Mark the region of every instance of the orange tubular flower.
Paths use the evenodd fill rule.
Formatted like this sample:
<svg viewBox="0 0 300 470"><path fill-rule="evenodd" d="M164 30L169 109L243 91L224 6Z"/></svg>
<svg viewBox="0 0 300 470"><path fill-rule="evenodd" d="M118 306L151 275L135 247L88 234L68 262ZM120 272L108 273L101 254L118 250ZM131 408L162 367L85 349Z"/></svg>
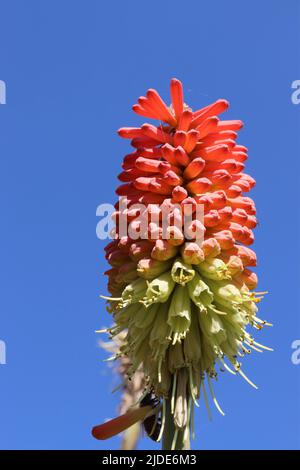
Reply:
<svg viewBox="0 0 300 470"><path fill-rule="evenodd" d="M157 440L164 434L164 448L179 448L187 445L192 419L193 408L203 388L204 403L208 406L206 383L216 408L223 414L213 392L212 381L220 370L240 375L255 387L242 370L237 358L255 350L270 349L255 342L247 330L248 324L258 330L268 323L257 317L257 304L261 298L253 291L257 283L257 276L251 269L256 266L256 255L249 247L254 241L253 230L257 224L255 203L246 195L255 184L255 180L243 172L247 156L247 148L237 143L237 132L244 124L239 120L221 120L219 115L228 109L229 103L223 98L195 112L185 104L182 85L178 79L171 79L171 106L167 105L155 90L151 89L132 108L139 115L160 121L157 126L147 123L139 127L119 128L119 136L130 139L134 151L125 157L119 177L121 184L115 192L120 196L114 216L116 222L115 239L106 246L106 258L112 268L108 271L109 311L113 313L115 325L107 331L112 337L124 330L128 334L118 355L125 355L130 361L129 376L141 367L146 378L147 390L160 399L162 404L154 410L162 424ZM172 436L164 427L167 412L173 425ZM108 436L116 432L116 421L112 433L106 423L105 432L96 435ZM188 223L181 215L186 208L190 217ZM140 419L140 413L136 412L128 420ZM124 430L126 416L121 421ZM123 219L126 214L125 229Z"/></svg>

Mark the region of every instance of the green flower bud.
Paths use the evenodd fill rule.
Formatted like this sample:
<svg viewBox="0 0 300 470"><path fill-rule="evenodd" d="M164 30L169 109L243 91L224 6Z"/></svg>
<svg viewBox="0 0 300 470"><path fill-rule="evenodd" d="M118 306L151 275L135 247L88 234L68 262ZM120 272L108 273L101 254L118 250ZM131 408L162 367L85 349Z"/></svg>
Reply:
<svg viewBox="0 0 300 470"><path fill-rule="evenodd" d="M236 307L244 301L243 296L240 290L233 284L225 280L215 281L207 280L207 283L213 293L215 302L230 310L234 309Z"/></svg>
<svg viewBox="0 0 300 470"><path fill-rule="evenodd" d="M153 305L148 308L140 304L139 303L139 307L137 309L135 316L131 318L133 319L131 321L137 328L146 329L144 328L149 328L153 323L156 317L158 309L158 305Z"/></svg>
<svg viewBox="0 0 300 470"><path fill-rule="evenodd" d="M213 295L208 286L201 278L199 274L196 272L194 277L187 285L190 297L195 304L200 310L204 310L206 306L212 303L213 299Z"/></svg>
<svg viewBox="0 0 300 470"><path fill-rule="evenodd" d="M240 333L241 331L239 326L238 330L237 332L233 326L237 327L237 324L232 324L230 320L230 316L229 315L225 317L224 317L223 321L226 329L226 341L225 341L221 344L221 348L224 354L226 354L230 360L234 360L235 363L234 355L235 356L236 356L241 345L240 337Z"/></svg>
<svg viewBox="0 0 300 470"><path fill-rule="evenodd" d="M140 260L137 266L137 272L140 277L150 280L155 278L169 269L172 264L172 260L162 261L155 260L150 258L145 258L141 260Z"/></svg>
<svg viewBox="0 0 300 470"><path fill-rule="evenodd" d="M135 315L137 311L137 304L133 304L126 307L116 311L114 314L114 319L117 325L124 326L122 327L127 328L130 321Z"/></svg>
<svg viewBox="0 0 300 470"><path fill-rule="evenodd" d="M130 354L128 354L132 361L132 366L131 364L130 370L134 373L137 369L143 362L145 358L149 352L149 329L137 329L133 328L131 337L128 340L128 345L130 350ZM132 340L134 331L135 331L134 337L134 341L129 341Z"/></svg>
<svg viewBox="0 0 300 470"><path fill-rule="evenodd" d="M201 358L201 343L200 334L197 316L197 312L192 310L191 325L186 337L184 340L183 345L184 355L186 364L190 365L191 364L196 367L198 366Z"/></svg>
<svg viewBox="0 0 300 470"><path fill-rule="evenodd" d="M229 271L231 276L233 276L237 274L242 272L244 268L243 265L242 261L240 258L240 257L232 255L233 256L230 256L228 261L227 262L227 267Z"/></svg>
<svg viewBox="0 0 300 470"><path fill-rule="evenodd" d="M171 329L167 322L168 316L168 311L170 303L169 300L167 303L154 305L153 307L157 307L157 312L151 331L149 340L149 344L151 349L153 358L157 359L165 354L165 352L169 345L171 340L170 336L171 332ZM149 350L148 353L149 356Z"/></svg>
<svg viewBox="0 0 300 470"><path fill-rule="evenodd" d="M154 279L150 282L148 282L148 286L144 298L140 301L147 307L153 303L157 303L158 302L162 303L167 301L172 292L174 288L175 284L174 280L172 278L170 271L165 273Z"/></svg>
<svg viewBox="0 0 300 470"><path fill-rule="evenodd" d="M217 280L229 279L230 278L230 274L225 263L221 260L217 258L209 258L200 264L195 266L198 272L208 279Z"/></svg>
<svg viewBox="0 0 300 470"><path fill-rule="evenodd" d="M203 251L196 242L186 242L181 248L181 255L183 259L184 262L188 264L198 264L204 261L205 256L204 255Z"/></svg>
<svg viewBox="0 0 300 470"><path fill-rule="evenodd" d="M200 327L205 336L209 338L214 337L213 341L217 342L219 344L226 340L226 331L223 324L221 318L213 310L208 307L207 309L207 313L203 313L199 312L199 321Z"/></svg>
<svg viewBox="0 0 300 470"><path fill-rule="evenodd" d="M229 358L230 362L237 354L238 348L236 345L235 339L236 338L232 337L232 341L226 341L222 344L222 348L221 348L224 355L225 355ZM230 332L228 336L232 336Z"/></svg>
<svg viewBox="0 0 300 470"><path fill-rule="evenodd" d="M206 371L212 368L214 364L216 358L216 354L214 346L214 344L211 340L209 336L208 338L203 332L201 335L201 363L203 371ZM201 324L200 326L200 331L201 329ZM199 314L202 315L206 315L204 314Z"/></svg>
<svg viewBox="0 0 300 470"><path fill-rule="evenodd" d="M223 308L220 308L224 311L235 312L241 303L241 302L230 300L229 300L225 297L223 297L215 293L214 296L214 302Z"/></svg>
<svg viewBox="0 0 300 470"><path fill-rule="evenodd" d="M132 304L130 303L135 303L142 299L144 296L146 292L147 288L147 282L143 279L136 279L136 280L129 284L127 286L123 291L122 294L122 305L125 306Z"/></svg>
<svg viewBox="0 0 300 470"><path fill-rule="evenodd" d="M245 328L249 323L249 317L247 313L242 309L240 309L233 314L227 316L224 324L225 324L226 329L227 328L239 339L244 336Z"/></svg>
<svg viewBox="0 0 300 470"><path fill-rule="evenodd" d="M208 285L209 284L212 291L219 296L227 300L238 303L246 302L251 300L251 293L244 290L240 289L234 284L232 282L224 281L212 282L214 281L208 281Z"/></svg>
<svg viewBox="0 0 300 470"><path fill-rule="evenodd" d="M195 270L191 268L191 266L185 263L179 258L174 262L174 263L172 267L171 272L172 277L175 282L182 285L183 286L187 283L192 280L195 274Z"/></svg>
<svg viewBox="0 0 300 470"><path fill-rule="evenodd" d="M251 301L246 301L248 302L244 302L242 308L246 311L250 318L254 318L255 317L258 310L258 308L255 302Z"/></svg>
<svg viewBox="0 0 300 470"><path fill-rule="evenodd" d="M137 278L136 269L136 264L133 262L130 262L122 264L118 270L118 274L115 278L115 282L120 283L125 283L123 282L129 283L136 279Z"/></svg>
<svg viewBox="0 0 300 470"><path fill-rule="evenodd" d="M168 260L172 258L176 255L178 250L177 247L170 244L165 240L160 239L156 241L155 245L152 250L151 255L152 258L158 260L165 261L163 260Z"/></svg>
<svg viewBox="0 0 300 470"><path fill-rule="evenodd" d="M184 286L178 285L175 289L172 296L170 307L168 313L168 319L167 321L171 328L173 333L173 344L174 344L184 338L190 326L191 320L191 304L187 289Z"/></svg>

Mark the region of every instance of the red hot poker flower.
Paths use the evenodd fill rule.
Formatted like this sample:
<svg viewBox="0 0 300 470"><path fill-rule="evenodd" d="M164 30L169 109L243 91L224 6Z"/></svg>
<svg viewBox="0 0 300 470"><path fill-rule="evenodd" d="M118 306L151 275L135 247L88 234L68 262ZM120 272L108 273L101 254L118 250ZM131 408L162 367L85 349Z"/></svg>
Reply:
<svg viewBox="0 0 300 470"><path fill-rule="evenodd" d="M255 387L242 370L237 358L255 350L270 349L257 343L247 330L248 324L258 330L267 323L257 317L257 304L262 297L253 292L258 278L251 268L256 266L256 255L249 247L254 241L253 230L257 224L255 204L247 194L255 184L255 180L244 172L248 152L246 147L237 143L238 132L244 124L239 120L221 120L220 115L229 108L228 101L221 99L195 112L185 104L182 83L172 78L170 87L171 105L167 105L155 90L151 89L132 107L136 113L147 118L159 120L158 125L146 123L138 127L119 128L119 136L130 140L134 151L125 157L119 177L121 184L115 192L122 198L117 202L114 217L116 222L115 239L106 246L106 257L112 268L108 271L109 311L113 313L115 325L108 331L112 337L124 330L128 333L119 354L127 356L130 362L129 375L142 368L150 391L162 400L162 408L157 408L162 424L158 439L163 435L166 408L173 415L174 435L167 447L178 447L178 435L183 436L181 441L187 441L191 422L191 408L196 404L202 386L205 404L207 404L205 383L218 410L223 413L214 395L211 379L216 378L219 369L239 374Z"/></svg>

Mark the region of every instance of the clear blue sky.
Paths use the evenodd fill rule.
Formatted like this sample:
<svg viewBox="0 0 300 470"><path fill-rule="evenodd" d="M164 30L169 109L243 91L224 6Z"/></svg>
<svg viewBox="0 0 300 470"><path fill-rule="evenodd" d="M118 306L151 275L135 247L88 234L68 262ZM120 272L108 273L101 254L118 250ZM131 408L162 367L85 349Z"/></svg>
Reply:
<svg viewBox="0 0 300 470"><path fill-rule="evenodd" d="M90 426L116 414L118 396L110 393L116 382L107 366L101 361L105 355L97 348L95 329L111 321L98 294L105 292L103 242L95 238L97 204L115 201L114 191L123 155L129 151L128 142L117 137L115 129L140 122L131 110L131 104L150 87L157 88L167 100L170 77L183 80L187 100L192 107L199 107L221 97L231 101L228 117L241 119L246 123L239 140L251 149L247 171L257 179L257 186L253 192L260 220L255 245L259 260L260 289L270 291L261 305L261 315L275 323L274 328L262 333L260 339L276 348L274 353L257 354L247 359L246 372L260 386L256 392L241 379L223 375L217 388L218 397L227 414L224 419L215 412L213 422L209 424L203 405L196 417L197 438L194 447L204 449L277 449L300 448L299 367L291 363L291 341L300 339L299 316L299 106L291 104L291 82L300 78L299 55L299 2L295 0L238 1L234 0L207 2L196 0L137 1L63 0L1 0L0 77L7 84L7 105L0 105L0 136L1 170L0 174L1 254L0 338L7 343L7 365L0 365L0 449L111 449L119 447L119 438L101 444L90 437ZM140 446L154 447L150 441L141 441Z"/></svg>

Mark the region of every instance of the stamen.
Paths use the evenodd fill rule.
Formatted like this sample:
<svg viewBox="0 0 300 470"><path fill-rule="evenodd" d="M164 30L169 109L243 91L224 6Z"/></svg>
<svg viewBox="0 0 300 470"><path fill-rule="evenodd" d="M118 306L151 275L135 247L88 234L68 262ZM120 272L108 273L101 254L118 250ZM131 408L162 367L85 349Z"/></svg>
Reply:
<svg viewBox="0 0 300 470"><path fill-rule="evenodd" d="M213 388L209 375L207 375L207 378L210 391L213 401L218 411L219 411L222 416L225 416L225 414L222 410L216 398L214 393Z"/></svg>
<svg viewBox="0 0 300 470"><path fill-rule="evenodd" d="M117 298L116 296L116 298L102 295L99 296L99 297L106 300L113 301L121 301L123 300L122 297Z"/></svg>
<svg viewBox="0 0 300 470"><path fill-rule="evenodd" d="M266 321L259 318L260 317L255 316L255 321L264 325L266 324Z"/></svg>
<svg viewBox="0 0 300 470"><path fill-rule="evenodd" d="M242 350L244 354L250 354L251 352L251 350L247 349L244 345L240 346L242 347Z"/></svg>
<svg viewBox="0 0 300 470"><path fill-rule="evenodd" d="M253 341L253 345L254 344L259 347L266 350L271 351L271 352L275 350L271 348L270 348L259 343L255 341Z"/></svg>
<svg viewBox="0 0 300 470"><path fill-rule="evenodd" d="M262 324L258 324L255 322L252 323L253 328L254 328L260 331L261 329L262 331L263 326Z"/></svg>
<svg viewBox="0 0 300 470"><path fill-rule="evenodd" d="M223 358L219 358L219 360L223 365L226 370L233 375L237 375L236 374L225 362Z"/></svg>
<svg viewBox="0 0 300 470"><path fill-rule="evenodd" d="M190 421L191 435L193 440L195 439L195 435L194 422L194 408L195 407L191 406L191 414Z"/></svg>
<svg viewBox="0 0 300 470"><path fill-rule="evenodd" d="M162 409L162 418L161 427L158 438L157 437L157 441L158 443L161 439L164 431L165 424L166 408L166 404L165 400L163 400Z"/></svg>
<svg viewBox="0 0 300 470"><path fill-rule="evenodd" d="M118 326L120 327L116 327L114 328L108 329L108 333L110 334L112 338L116 336L125 329L123 328L125 327Z"/></svg>
<svg viewBox="0 0 300 470"><path fill-rule="evenodd" d="M209 420L212 421L212 417L208 401L207 396L206 390L204 382L204 380L202 381L203 393L205 404L207 411Z"/></svg>
<svg viewBox="0 0 300 470"><path fill-rule="evenodd" d="M112 356L108 358L103 360L103 362L108 362L116 360L119 356L120 358L120 355L116 355Z"/></svg>
<svg viewBox="0 0 300 470"><path fill-rule="evenodd" d="M262 353L263 351L257 348L251 344L247 341L245 340L244 342L251 348L256 351Z"/></svg>
<svg viewBox="0 0 300 470"><path fill-rule="evenodd" d="M176 389L177 381L177 371L176 369L173 379L172 391L171 400L171 413L174 414L175 402Z"/></svg>
<svg viewBox="0 0 300 470"><path fill-rule="evenodd" d="M244 373L241 369L238 369L237 371L246 381L247 383L248 381L249 385L251 385L253 388L258 389L258 388Z"/></svg>
<svg viewBox="0 0 300 470"><path fill-rule="evenodd" d="M191 396L193 400L193 401L197 407L199 407L199 403L198 403L196 398L194 394L194 392L193 385L194 387L192 373L192 368L193 367L189 366L189 383Z"/></svg>

